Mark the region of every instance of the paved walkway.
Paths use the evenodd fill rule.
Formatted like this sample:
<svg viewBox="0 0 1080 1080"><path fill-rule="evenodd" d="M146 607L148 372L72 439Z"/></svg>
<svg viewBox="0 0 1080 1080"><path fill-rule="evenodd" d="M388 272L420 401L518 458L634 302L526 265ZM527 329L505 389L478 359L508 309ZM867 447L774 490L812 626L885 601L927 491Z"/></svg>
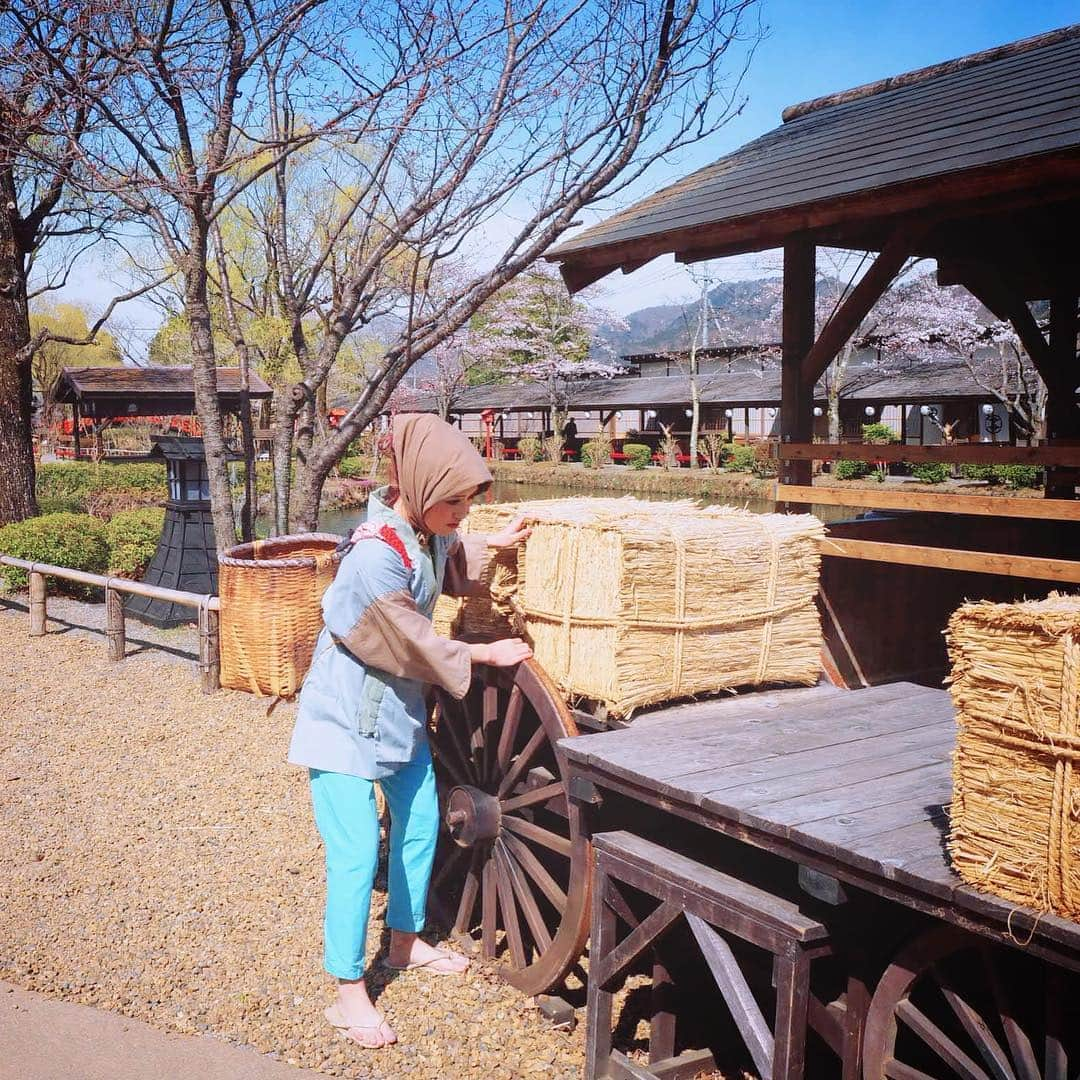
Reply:
<svg viewBox="0 0 1080 1080"><path fill-rule="evenodd" d="M324 1075L279 1063L252 1050L232 1046L211 1037L169 1034L118 1014L60 1001L0 982L0 1080L171 1080L196 1076L203 1080L314 1080Z"/></svg>

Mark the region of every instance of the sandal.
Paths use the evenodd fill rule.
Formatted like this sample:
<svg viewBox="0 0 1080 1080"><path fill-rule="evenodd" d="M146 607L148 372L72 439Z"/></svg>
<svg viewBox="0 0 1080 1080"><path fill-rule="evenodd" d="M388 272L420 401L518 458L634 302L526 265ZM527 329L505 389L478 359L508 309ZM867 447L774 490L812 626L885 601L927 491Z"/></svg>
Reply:
<svg viewBox="0 0 1080 1080"><path fill-rule="evenodd" d="M344 1031L350 1040L367 1049L380 1049L395 1043L397 1039L390 1028L390 1033L393 1037L388 1037L383 1028L389 1029L388 1021L384 1017L375 1025L363 1026L350 1023L343 1015L337 1003L325 1009L324 1014L329 1023L337 1030Z"/></svg>
<svg viewBox="0 0 1080 1080"><path fill-rule="evenodd" d="M400 972L417 970L438 976L461 975L466 973L471 965L467 964L465 968L457 969L441 969L435 965L457 958L466 959L462 954L449 951L440 951L439 954L424 962L411 962L405 965L392 964L388 958L383 960L383 966L390 970Z"/></svg>

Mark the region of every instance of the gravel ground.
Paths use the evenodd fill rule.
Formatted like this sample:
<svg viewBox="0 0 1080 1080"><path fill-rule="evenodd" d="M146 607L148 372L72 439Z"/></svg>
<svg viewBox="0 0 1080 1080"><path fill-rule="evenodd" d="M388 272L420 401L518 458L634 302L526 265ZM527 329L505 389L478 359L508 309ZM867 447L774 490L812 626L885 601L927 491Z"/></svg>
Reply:
<svg viewBox="0 0 1080 1080"><path fill-rule="evenodd" d="M526 1000L479 966L460 982L379 972L372 980L402 1042L390 1051L364 1052L334 1033L322 1018L333 987L321 969L322 854L313 825L305 775L284 762L295 706L282 704L267 717L266 702L232 691L204 697L195 679L195 635L186 629L160 634L130 622L129 657L119 665L107 662L102 636L90 631L102 608L49 598L50 635L30 640L24 603L0 597L0 799L0 857L6 870L0 880L0 979L62 999L105 1008L172 1031L210 1033L306 1068L352 1077L578 1077L583 1063L583 1026L572 1034L553 1029ZM368 951L380 946L384 897L377 884Z"/></svg>

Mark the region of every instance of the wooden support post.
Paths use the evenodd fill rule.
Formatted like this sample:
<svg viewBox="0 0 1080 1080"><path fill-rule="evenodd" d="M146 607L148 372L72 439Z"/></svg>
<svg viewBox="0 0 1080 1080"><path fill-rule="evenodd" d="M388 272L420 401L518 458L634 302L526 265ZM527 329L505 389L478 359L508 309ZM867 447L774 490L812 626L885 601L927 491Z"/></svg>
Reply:
<svg viewBox="0 0 1080 1080"><path fill-rule="evenodd" d="M220 688L219 619L219 613L203 604L199 608L198 626L199 630L199 663L202 692L206 694L213 693Z"/></svg>
<svg viewBox="0 0 1080 1080"><path fill-rule="evenodd" d="M672 978L659 948L654 950L654 958L652 972L652 1004L649 1040L649 1059L651 1064L674 1057L675 1050L676 1018L673 1001L674 987Z"/></svg>
<svg viewBox="0 0 1080 1080"><path fill-rule="evenodd" d="M814 343L816 252L814 244L803 238L788 241L784 248L783 307L780 433L782 442L810 442L812 437L813 382L808 385L804 377L804 362ZM809 485L811 481L811 462L787 461L781 465L781 483Z"/></svg>
<svg viewBox="0 0 1080 1080"><path fill-rule="evenodd" d="M123 595L114 588L107 586L105 593L107 653L109 659L115 662L123 659L126 652L125 623L125 616L123 604Z"/></svg>
<svg viewBox="0 0 1080 1080"><path fill-rule="evenodd" d="M599 1078L611 1076L612 1032L612 1014L613 994L602 987L599 979L590 976L587 999L586 1050L585 1077ZM605 958L616 943L616 915L607 902L608 878L601 864L594 861L591 906L591 950L598 958Z"/></svg>
<svg viewBox="0 0 1080 1080"><path fill-rule="evenodd" d="M1077 365L1077 339L1078 325L1077 296L1071 290L1050 299L1050 327L1051 377L1043 376L1047 386L1046 426L1048 439L1052 444L1080 440L1080 412L1077 408L1075 388L1080 381ZM1044 494L1048 498L1075 499L1077 481L1080 477L1076 469L1057 469L1047 468Z"/></svg>
<svg viewBox="0 0 1080 1080"><path fill-rule="evenodd" d="M77 460L81 457L81 434L80 430L81 418L79 405L77 399L73 406L73 451L74 459Z"/></svg>
<svg viewBox="0 0 1080 1080"><path fill-rule="evenodd" d="M44 574L32 570L29 574L29 594L30 636L44 636L46 632L47 619L46 598L46 584Z"/></svg>

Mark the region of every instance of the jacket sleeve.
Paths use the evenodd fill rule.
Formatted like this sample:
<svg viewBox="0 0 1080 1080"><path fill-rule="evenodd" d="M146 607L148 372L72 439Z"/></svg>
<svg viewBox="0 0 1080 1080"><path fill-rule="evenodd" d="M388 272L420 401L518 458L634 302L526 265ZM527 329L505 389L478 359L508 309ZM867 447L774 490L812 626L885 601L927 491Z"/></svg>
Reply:
<svg viewBox="0 0 1080 1080"><path fill-rule="evenodd" d="M486 534L472 534L459 537L449 550L444 574L443 591L451 596L482 596L488 594L488 587L481 578L492 556L492 550L488 545L488 538Z"/></svg>
<svg viewBox="0 0 1080 1080"><path fill-rule="evenodd" d="M471 657L467 644L443 638L434 631L431 621L419 610L411 593L409 572L396 551L380 539L369 539L358 542L343 562L334 581L323 597L324 621L332 636L364 664L392 675L440 685L457 698L465 697L471 681Z"/></svg>

